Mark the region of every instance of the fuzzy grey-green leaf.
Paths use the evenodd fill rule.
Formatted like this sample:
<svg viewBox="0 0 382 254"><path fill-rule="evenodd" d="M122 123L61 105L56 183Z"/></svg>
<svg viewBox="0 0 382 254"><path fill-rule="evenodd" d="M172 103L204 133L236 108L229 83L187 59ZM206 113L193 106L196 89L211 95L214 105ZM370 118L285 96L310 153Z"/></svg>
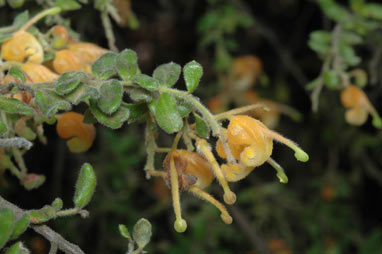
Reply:
<svg viewBox="0 0 382 254"><path fill-rule="evenodd" d="M9 75L13 76L14 77L20 81L20 82L24 83L26 82L26 78L25 75L21 69L15 66L13 66L9 71Z"/></svg>
<svg viewBox="0 0 382 254"><path fill-rule="evenodd" d="M192 93L197 87L203 74L203 69L201 65L197 62L194 60L185 65L183 69L183 72L184 78L188 92Z"/></svg>
<svg viewBox="0 0 382 254"><path fill-rule="evenodd" d="M14 243L11 247L6 250L5 254L30 254L30 251L25 247L21 241L17 241L19 242Z"/></svg>
<svg viewBox="0 0 382 254"><path fill-rule="evenodd" d="M71 109L71 104L65 100L60 96L53 91L51 90L46 89L42 89L38 91L36 91L36 93L35 102L37 106L44 115L49 118L50 117L54 115L60 110L64 110L66 111Z"/></svg>
<svg viewBox="0 0 382 254"><path fill-rule="evenodd" d="M130 49L125 49L125 50L118 54L118 55L115 60L116 61L115 65L119 74L123 80L129 80L136 74L138 69L137 58L137 53Z"/></svg>
<svg viewBox="0 0 382 254"><path fill-rule="evenodd" d="M20 114L25 115L34 115L35 113L34 109L27 104L23 102L13 98L7 98L4 96L0 95L0 110L2 110L8 113Z"/></svg>
<svg viewBox="0 0 382 254"><path fill-rule="evenodd" d="M73 201L76 207L77 208L81 209L87 205L90 201L94 193L96 185L96 176L93 168L89 163L85 163L81 168L79 176L76 183L75 193L73 199Z"/></svg>
<svg viewBox="0 0 382 254"><path fill-rule="evenodd" d="M90 86L90 85L83 83L81 83L75 90L68 94L64 96L66 100L70 101L72 104L77 105L81 102L86 101L91 98L94 99L98 99L100 96L99 87Z"/></svg>
<svg viewBox="0 0 382 254"><path fill-rule="evenodd" d="M201 136L203 138L208 138L210 130L207 124L204 119L197 114L194 114L196 126L196 130L199 136Z"/></svg>
<svg viewBox="0 0 382 254"><path fill-rule="evenodd" d="M28 227L30 223L30 217L28 213L26 213L18 220L15 223L13 231L10 237L11 240L15 239L21 235L21 234L25 232Z"/></svg>
<svg viewBox="0 0 382 254"><path fill-rule="evenodd" d="M14 217L13 213L10 209L4 208L6 209L0 209L0 249L4 246L9 239L12 233L14 226Z"/></svg>
<svg viewBox="0 0 382 254"><path fill-rule="evenodd" d="M143 218L141 218L135 225L133 229L133 238L139 247L142 248L146 246L149 242L152 234L152 228L151 224L147 219Z"/></svg>
<svg viewBox="0 0 382 254"><path fill-rule="evenodd" d="M178 131L182 128L183 124L182 118L179 114L177 107L175 98L170 94L166 93L162 93L159 98L159 99L154 101L149 104L150 109L154 115L157 122L161 128L170 134Z"/></svg>
<svg viewBox="0 0 382 254"><path fill-rule="evenodd" d="M55 216L56 211L52 206L46 205L40 209L30 210L30 221L33 223L43 223L51 219Z"/></svg>
<svg viewBox="0 0 382 254"><path fill-rule="evenodd" d="M118 56L114 53L109 52L105 54L96 60L91 66L91 70L94 75L98 78L102 80L105 80L116 74L115 62L115 58Z"/></svg>
<svg viewBox="0 0 382 254"><path fill-rule="evenodd" d="M159 86L159 82L153 78L145 74L138 74L134 76L132 80L135 84L136 83L143 88L149 91L155 91L157 90Z"/></svg>
<svg viewBox="0 0 382 254"><path fill-rule="evenodd" d="M6 124L0 119L0 137L6 134L8 131Z"/></svg>
<svg viewBox="0 0 382 254"><path fill-rule="evenodd" d="M97 120L100 123L108 127L113 129L117 129L121 127L125 121L129 118L129 109L125 107L121 106L119 108L117 111L110 115L108 115L101 111L97 105L97 102L94 100L90 100L90 109L93 115Z"/></svg>
<svg viewBox="0 0 382 254"><path fill-rule="evenodd" d="M115 112L119 107L121 103L123 94L123 89L122 85L119 81L115 80L108 80L101 86L100 91L101 97L98 99L97 104L98 102L98 107L105 113L110 115L111 114Z"/></svg>
<svg viewBox="0 0 382 254"><path fill-rule="evenodd" d="M119 231L120 233L124 238L131 239L131 237L126 226L122 224L119 224Z"/></svg>
<svg viewBox="0 0 382 254"><path fill-rule="evenodd" d="M172 87L178 80L181 72L181 66L178 64L171 62L169 63L163 64L159 66L154 70L153 74L153 78L154 78L159 81L161 85L168 87Z"/></svg>
<svg viewBox="0 0 382 254"><path fill-rule="evenodd" d="M56 92L61 95L65 95L71 92L75 89L77 88L81 81L87 77L87 74L83 72L77 71L69 71L64 73L58 78L56 86Z"/></svg>
<svg viewBox="0 0 382 254"><path fill-rule="evenodd" d="M129 109L130 113L128 121L129 124L134 122L142 120L145 116L148 111L148 109L145 103L139 104L131 104L123 103L123 107L125 107Z"/></svg>

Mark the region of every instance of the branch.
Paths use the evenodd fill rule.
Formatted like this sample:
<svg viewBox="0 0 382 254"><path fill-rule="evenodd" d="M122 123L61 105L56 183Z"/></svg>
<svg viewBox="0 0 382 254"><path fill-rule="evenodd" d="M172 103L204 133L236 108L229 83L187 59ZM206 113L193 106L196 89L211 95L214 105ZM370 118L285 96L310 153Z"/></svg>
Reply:
<svg viewBox="0 0 382 254"><path fill-rule="evenodd" d="M31 225L30 227L36 232L40 234L45 237L48 241L50 241L52 245L56 245L59 249L68 254L86 254L76 245L71 243L65 239L59 234L46 225ZM11 210L14 214L16 218L20 218L27 212L6 200L1 196L0 197L0 209L3 208L7 208Z"/></svg>

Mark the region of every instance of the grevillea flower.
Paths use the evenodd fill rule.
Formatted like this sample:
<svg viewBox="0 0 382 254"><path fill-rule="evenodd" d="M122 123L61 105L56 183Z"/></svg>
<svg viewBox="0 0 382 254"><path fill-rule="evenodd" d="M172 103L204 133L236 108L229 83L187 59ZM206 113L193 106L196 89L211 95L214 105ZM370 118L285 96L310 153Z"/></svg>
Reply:
<svg viewBox="0 0 382 254"><path fill-rule="evenodd" d="M236 165L228 164L223 165L222 168L223 173L227 181L238 181L246 177L254 168L259 166L266 162L275 163L270 161L273 148L273 139L285 144L295 151L295 156L297 160L305 162L309 159L308 155L293 142L277 133L269 129L262 123L260 121L245 115L239 115L231 118L227 131L228 144L232 154L240 163ZM216 147L218 155L223 158L227 157L221 142L219 140Z"/></svg>
<svg viewBox="0 0 382 254"><path fill-rule="evenodd" d="M363 91L363 90L353 85L351 85L342 90L340 96L342 104L348 109L345 113L345 119L349 124L358 126L364 124L368 117L369 113L373 116L373 125L377 128L382 128L382 120L376 110L370 102L367 96Z"/></svg>
<svg viewBox="0 0 382 254"><path fill-rule="evenodd" d="M11 61L35 63L39 64L43 62L44 56L43 48L36 38L31 34L27 32L23 31L19 31L15 33L14 32L13 36L2 44L1 53L4 60Z"/></svg>

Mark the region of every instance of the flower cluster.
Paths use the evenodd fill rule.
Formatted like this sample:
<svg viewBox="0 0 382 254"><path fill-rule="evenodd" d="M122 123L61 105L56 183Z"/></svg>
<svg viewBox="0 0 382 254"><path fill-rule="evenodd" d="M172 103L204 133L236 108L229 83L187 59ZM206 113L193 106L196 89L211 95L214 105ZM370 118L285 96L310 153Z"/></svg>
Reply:
<svg viewBox="0 0 382 254"><path fill-rule="evenodd" d="M177 232L184 232L187 227L187 222L181 217L180 200L180 192L188 191L200 198L212 204L219 209L223 221L227 224L232 223L232 218L229 214L225 206L204 190L215 178L222 187L224 192L223 199L225 203L231 205L235 203L236 199L235 193L231 191L228 182L236 182L246 177L257 167L267 162L276 169L277 175L281 182L287 183L288 179L283 170L271 157L273 149L273 139L283 143L295 151L295 156L297 160L304 162L308 161L309 156L292 141L273 131L267 128L262 122L247 115L236 115L234 114L242 109L231 110L220 115L215 115L215 119L223 119L227 117L230 121L227 129L222 128L223 138L219 139L216 146L216 153L228 162L220 165L213 152L209 143L204 139L198 136L193 128L187 133L179 132L175 140L172 148L157 148L159 152L168 152L163 163L164 171L154 170L148 170L149 175L163 177L171 191L174 209L176 218L174 226ZM177 148L179 140L182 135L186 135L192 139L196 147L196 152L190 148L187 150Z"/></svg>

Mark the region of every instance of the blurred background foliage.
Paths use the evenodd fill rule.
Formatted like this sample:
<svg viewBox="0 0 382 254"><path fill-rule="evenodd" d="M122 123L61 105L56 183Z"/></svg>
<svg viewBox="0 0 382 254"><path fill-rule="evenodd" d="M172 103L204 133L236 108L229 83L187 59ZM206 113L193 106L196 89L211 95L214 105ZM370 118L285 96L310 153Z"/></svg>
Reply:
<svg viewBox="0 0 382 254"><path fill-rule="evenodd" d="M57 219L49 223L68 240L78 244L88 253L123 253L126 249L126 241L119 235L118 224L122 223L131 228L139 218L146 217L153 224L153 238L146 250L150 253L262 253L287 254L297 253L320 254L358 253L363 254L376 254L382 251L382 209L380 205L382 194L382 132L371 125L371 120L361 127L352 126L346 123L338 91L322 90L317 113L312 113L310 95L306 88L307 83L316 78L322 67L322 62L308 46L309 33L316 30L332 30L337 23L330 18L332 9L321 8L317 1L293 0L246 1L203 0L185 1L166 0L150 1L115 1L117 10L131 7L131 15L125 18L127 24L112 22L118 49L131 48L137 52L143 73L151 73L157 65L171 61L183 65L193 59L201 63L205 71L202 83L196 93L204 103L228 108L254 102L260 98L291 107L298 117L292 118L279 113L272 127L301 145L310 154L310 161L305 164L296 163L286 148L276 144L272 156L284 166L289 177L289 184L279 184L271 167L265 165L258 168L247 178L231 185L238 195L238 202L229 208L234 220L233 225L225 225L219 218L218 211L209 204L200 202L190 194L182 196L183 215L191 225L185 234L176 233L172 226L173 216L169 191L161 179L145 180L143 169L145 161L144 134L139 124L129 125L115 132L98 125L96 143L89 152L79 155L70 154L63 140L58 139L53 126L45 127L49 141L47 146L36 143L34 148L24 156L32 171L47 175L47 181L41 188L29 192L19 187L17 181L8 174L1 174L0 189L10 200L26 209L38 208L59 196L65 201L70 202L78 169L84 161L92 162L99 180L95 196L88 208L92 216L85 220L75 217ZM362 60L358 65L370 73L376 70L377 76L363 88L377 111L382 111L382 26L380 22L375 31L364 36L364 43L354 48ZM66 13L62 16L84 41L92 42L106 48L107 42L98 11L90 4ZM227 77L231 76L235 57L254 54L262 64L254 85L238 92L230 89ZM29 231L22 238L34 254L49 253L49 243ZM7 7L0 8L0 25L9 24L20 10ZM34 13L42 8L33 1L27 1L23 7ZM169 146L172 142L163 132L158 143ZM156 167L161 168L163 158L157 157ZM335 1L348 9L349 1ZM210 191L220 196L220 191L215 185ZM210 99L218 95L220 99L215 103ZM254 101L248 91L255 92Z"/></svg>

